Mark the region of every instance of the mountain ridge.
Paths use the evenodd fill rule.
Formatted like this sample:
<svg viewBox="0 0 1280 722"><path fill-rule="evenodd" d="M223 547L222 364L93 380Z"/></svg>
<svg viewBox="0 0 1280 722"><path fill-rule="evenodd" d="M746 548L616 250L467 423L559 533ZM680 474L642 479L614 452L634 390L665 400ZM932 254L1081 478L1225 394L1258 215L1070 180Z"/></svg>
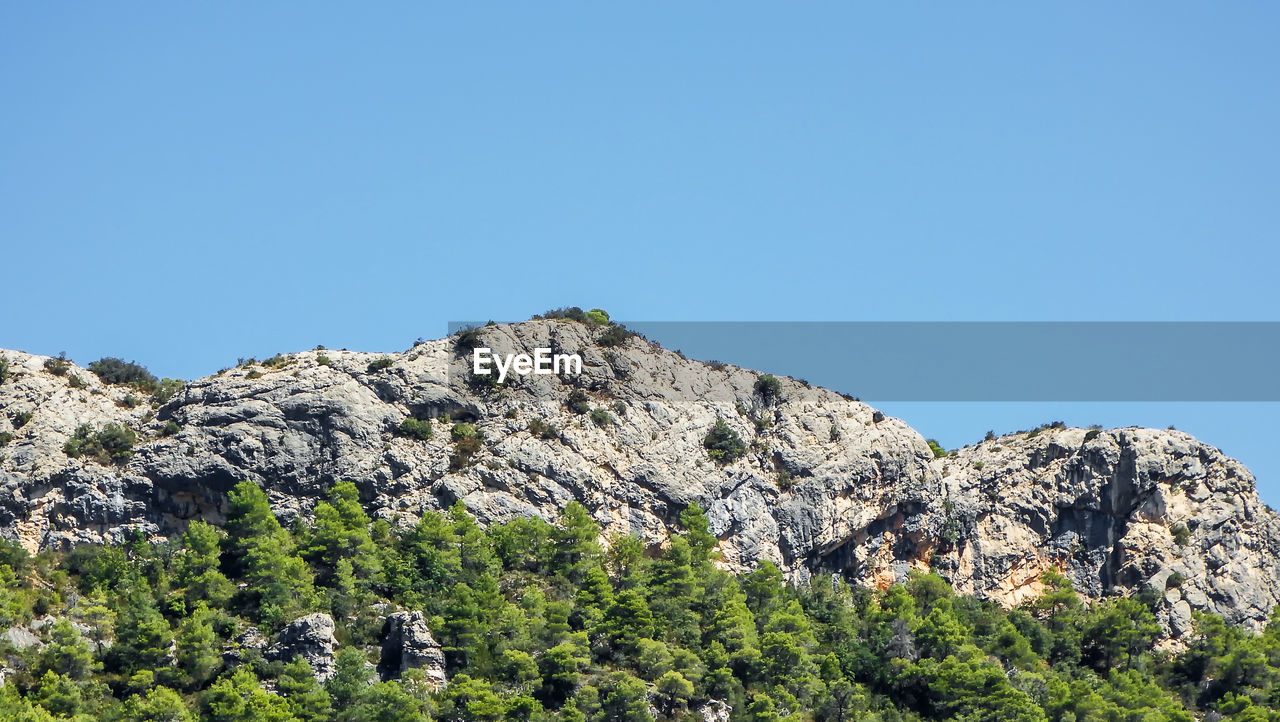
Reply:
<svg viewBox="0 0 1280 722"><path fill-rule="evenodd" d="M462 502L483 524L532 515L552 518L571 499L585 504L608 537L635 533L653 548L662 544L685 505L704 506L727 568L741 571L769 559L797 582L817 571L840 571L852 582L883 587L916 570L935 570L960 590L1013 606L1039 594L1044 571L1061 572L1088 598L1147 591L1158 594L1157 616L1173 639L1191 631L1191 611L1212 611L1237 624L1259 627L1280 598L1280 518L1258 500L1248 469L1189 435L1171 430L1049 428L997 437L938 458L915 429L856 400L785 377L761 385L764 375L726 364L696 362L604 323L542 319L515 324L498 324L390 354L316 349L246 364L194 381L156 408L138 399L133 387L109 384L73 364L54 374L46 357L0 350L10 364L9 379L0 385L0 431L12 435L0 464L0 533L32 549L117 540L132 530L169 537L197 518L220 524L231 485L248 478L263 486L282 520L300 520L336 481L353 480L370 515L407 524L422 512ZM577 378L528 376L497 386L469 375L465 352L479 342L505 354L541 347L581 354L585 369ZM66 453L84 423L95 434L114 423L137 434L127 458L100 460ZM743 442L741 458L713 460L704 442L719 420Z"/></svg>

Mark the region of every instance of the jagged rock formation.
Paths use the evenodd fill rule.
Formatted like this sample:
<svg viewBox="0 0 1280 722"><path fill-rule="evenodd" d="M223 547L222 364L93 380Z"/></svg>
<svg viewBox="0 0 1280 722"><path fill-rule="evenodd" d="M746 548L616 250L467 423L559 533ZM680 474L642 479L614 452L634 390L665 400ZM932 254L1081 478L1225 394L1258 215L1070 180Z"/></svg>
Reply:
<svg viewBox="0 0 1280 722"><path fill-rule="evenodd" d="M288 662L298 657L305 659L310 665L317 680L322 683L327 682L336 672L336 655L337 641L334 634L336 628L334 621L330 615L323 613L314 613L292 621L277 635L274 644L267 648L263 655L266 660Z"/></svg>
<svg viewBox="0 0 1280 722"><path fill-rule="evenodd" d="M401 679L404 673L412 669L423 669L427 683L437 690L444 688L447 684L444 655L441 647L432 636L423 613L416 612L398 612L388 615L382 629L380 662L377 668L380 678L384 681Z"/></svg>
<svg viewBox="0 0 1280 722"><path fill-rule="evenodd" d="M1174 636L1186 631L1191 609L1214 611L1235 622L1257 625L1280 597L1280 520L1258 501L1248 470L1185 434L1171 431L1054 429L991 440L936 461L921 436L902 422L833 392L781 377L776 393L757 389L758 374L736 367L692 361L633 337L605 347L600 326L545 320L481 329L482 342L502 354L544 347L581 355L585 367L578 377L525 376L499 387L474 380L454 338L420 343L401 355L314 350L236 368L191 383L162 408L130 407L127 388L106 385L75 366L63 377L44 370L45 358L5 350L11 377L0 386L0 431L14 435L0 453L0 533L33 548L117 539L129 528L160 536L180 531L191 518L222 522L226 491L243 478L263 484L281 518L304 516L336 480L354 481L370 514L402 523L460 500L484 524L531 514L553 519L570 499L582 502L610 536L631 532L659 545L689 502L706 507L726 565L739 570L768 559L798 580L817 570L839 570L855 582L884 585L931 565L963 590L1014 604L1038 593L1040 572L1058 568L1091 598L1155 585L1166 598L1163 620ZM125 423L140 434L131 458L121 465L68 457L62 449L79 424ZM702 442L719 417L748 445L742 457L723 465L710 458ZM450 438L450 424L473 422L484 437L476 454L461 456ZM399 433L396 428L407 418L432 419L430 440Z"/></svg>

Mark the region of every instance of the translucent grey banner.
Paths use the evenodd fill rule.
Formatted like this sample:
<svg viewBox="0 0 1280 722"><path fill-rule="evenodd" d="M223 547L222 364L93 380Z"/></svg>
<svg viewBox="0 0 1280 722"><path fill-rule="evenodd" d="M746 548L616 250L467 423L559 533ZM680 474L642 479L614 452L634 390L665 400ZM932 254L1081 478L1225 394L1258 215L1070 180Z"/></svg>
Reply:
<svg viewBox="0 0 1280 722"><path fill-rule="evenodd" d="M691 358L722 361L734 365L796 377L871 401L1280 401L1280 322L623 322L627 327Z"/></svg>

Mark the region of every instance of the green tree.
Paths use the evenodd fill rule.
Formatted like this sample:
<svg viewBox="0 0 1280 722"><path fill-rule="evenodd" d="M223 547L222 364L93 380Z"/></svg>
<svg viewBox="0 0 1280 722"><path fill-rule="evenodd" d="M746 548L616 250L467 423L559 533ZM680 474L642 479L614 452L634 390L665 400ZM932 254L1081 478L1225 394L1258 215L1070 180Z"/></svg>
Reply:
<svg viewBox="0 0 1280 722"><path fill-rule="evenodd" d="M287 702L292 715L303 722L325 722L331 718L332 708L329 695L316 679L311 665L302 657L298 656L284 666L277 680L277 689Z"/></svg>
<svg viewBox="0 0 1280 722"><path fill-rule="evenodd" d="M254 483L246 481L238 484L229 494L230 507L228 521L231 567L248 585L245 591L245 608L254 612L254 616L271 625L281 624L288 619L315 608L317 604L311 573L304 561L296 555L292 537L281 526L272 512L265 492Z"/></svg>

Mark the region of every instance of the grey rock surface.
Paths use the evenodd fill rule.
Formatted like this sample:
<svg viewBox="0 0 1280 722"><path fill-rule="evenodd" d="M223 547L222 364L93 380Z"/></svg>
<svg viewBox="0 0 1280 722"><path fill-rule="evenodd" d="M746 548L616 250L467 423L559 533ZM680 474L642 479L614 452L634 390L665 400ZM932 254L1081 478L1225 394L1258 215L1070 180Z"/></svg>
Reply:
<svg viewBox="0 0 1280 722"><path fill-rule="evenodd" d="M1129 429L1096 432L1059 428L1001 437L935 460L923 438L903 422L836 393L782 377L780 398L768 400L755 390L756 372L694 361L634 337L612 348L598 342L603 329L574 322L542 320L480 329L482 342L501 354L547 347L583 357L579 377L525 376L497 386L476 382L452 338L420 343L400 354L321 350L285 355L277 365L249 364L191 382L166 405L128 407L128 388L102 384L93 374L74 366L65 377L44 370L44 357L2 350L13 375L0 388L0 429L15 436L0 452L0 533L32 550L117 540L132 528L157 537L181 532L191 518L222 523L229 489L244 478L263 485L283 522L306 516L337 480L353 481L370 515L403 524L460 500L484 525L533 514L553 521L570 500L582 502L610 538L635 533L653 546L662 544L688 503L705 507L727 568L741 571L769 559L794 580L833 570L858 583L885 587L914 570L935 569L963 591L1015 605L1041 592L1041 572L1058 569L1089 599L1155 586L1166 600L1161 619L1173 637L1186 632L1192 610L1216 612L1235 623L1258 626L1280 598L1280 521L1259 500L1246 468L1182 432ZM82 422L98 427L112 421L139 433L133 456L121 465L67 457L62 448ZM721 417L747 445L743 457L721 465L708 456L702 440ZM481 450L466 464L451 464L450 424L473 421L485 436ZM433 437L425 441L396 433L407 417L432 420ZM609 416L600 425L566 407L574 391ZM387 369L369 365L381 357L392 360ZM533 433L539 423L557 432ZM169 421L178 433L162 434Z"/></svg>
<svg viewBox="0 0 1280 722"><path fill-rule="evenodd" d="M445 658L440 646L430 633L424 614L420 611L392 613L386 618L381 635L381 656L377 671L383 681L402 679L403 674L412 669L422 669L425 675L427 682L438 691L447 685Z"/></svg>
<svg viewBox="0 0 1280 722"><path fill-rule="evenodd" d="M334 635L335 625L332 617L324 613L314 613L297 619L289 623L276 637L273 644L264 652L264 658L273 661L289 662L298 657L305 659L311 666L317 680L322 683L327 681L336 673L336 654L337 642Z"/></svg>

